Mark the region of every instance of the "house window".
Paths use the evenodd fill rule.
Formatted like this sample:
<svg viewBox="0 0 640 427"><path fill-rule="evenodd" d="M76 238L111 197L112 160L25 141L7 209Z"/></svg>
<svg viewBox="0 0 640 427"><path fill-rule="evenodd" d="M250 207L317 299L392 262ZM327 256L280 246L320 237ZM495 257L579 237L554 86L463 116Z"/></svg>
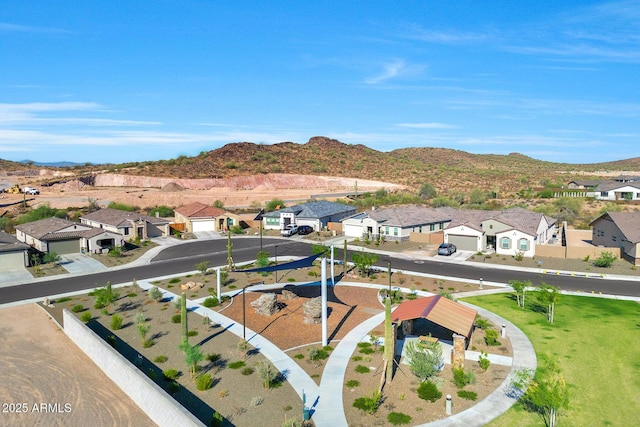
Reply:
<svg viewBox="0 0 640 427"><path fill-rule="evenodd" d="M489 229L493 229L493 224L490 224L489 227Z"/></svg>
<svg viewBox="0 0 640 427"><path fill-rule="evenodd" d="M398 236L398 228L396 227L394 227L394 236Z"/></svg>
<svg viewBox="0 0 640 427"><path fill-rule="evenodd" d="M502 237L500 241L501 248L504 249L509 249L511 246L511 239L507 237Z"/></svg>
<svg viewBox="0 0 640 427"><path fill-rule="evenodd" d="M129 227L125 227L124 230L124 236L128 236L130 233L130 229Z"/></svg>
<svg viewBox="0 0 640 427"><path fill-rule="evenodd" d="M612 236L612 241L616 242L617 241L617 237L616 236Z"/></svg>
<svg viewBox="0 0 640 427"><path fill-rule="evenodd" d="M529 248L529 242L527 239L523 238L521 238L518 245L520 250L523 251L527 251Z"/></svg>
<svg viewBox="0 0 640 427"><path fill-rule="evenodd" d="M607 191L603 191L599 194L601 194L601 197L608 197L608 193Z"/></svg>
<svg viewBox="0 0 640 427"><path fill-rule="evenodd" d="M385 233L383 234L389 235L389 227L385 227Z"/></svg>

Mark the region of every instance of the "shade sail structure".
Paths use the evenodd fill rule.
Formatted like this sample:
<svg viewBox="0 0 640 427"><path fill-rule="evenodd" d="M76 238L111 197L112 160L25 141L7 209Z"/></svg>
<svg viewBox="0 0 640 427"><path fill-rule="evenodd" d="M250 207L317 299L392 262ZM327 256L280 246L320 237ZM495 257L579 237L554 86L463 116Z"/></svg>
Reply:
<svg viewBox="0 0 640 427"><path fill-rule="evenodd" d="M442 326L456 333L464 336L468 338L471 334L477 311L462 305L439 295L428 297L402 302L392 313L392 320L395 322L423 318Z"/></svg>
<svg viewBox="0 0 640 427"><path fill-rule="evenodd" d="M321 253L319 254L315 254L305 258L300 259L285 263L264 267L251 269L241 270L233 270L233 272L243 273L258 272L271 272L283 270L291 270L301 268L310 267L316 259L325 253Z"/></svg>

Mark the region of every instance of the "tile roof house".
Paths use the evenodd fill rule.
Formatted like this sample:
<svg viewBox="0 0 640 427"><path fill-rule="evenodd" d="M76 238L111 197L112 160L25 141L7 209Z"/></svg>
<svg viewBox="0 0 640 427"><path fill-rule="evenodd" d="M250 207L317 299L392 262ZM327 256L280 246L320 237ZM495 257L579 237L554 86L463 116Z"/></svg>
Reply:
<svg viewBox="0 0 640 427"><path fill-rule="evenodd" d="M125 240L136 239L136 238L143 239L154 237L166 236L170 234L169 221L163 218L153 217L133 212L107 208L92 212L80 217L80 222L86 225L107 230L121 235Z"/></svg>
<svg viewBox="0 0 640 427"><path fill-rule="evenodd" d="M94 252L121 246L121 236L113 232L60 218L52 217L15 226L16 236L19 241L23 242L37 250L44 253L54 252L58 254L78 253L83 251Z"/></svg>
<svg viewBox="0 0 640 427"><path fill-rule="evenodd" d="M616 201L635 201L640 200L640 182L636 181L630 181L606 181L599 184L593 189L594 197L599 200Z"/></svg>
<svg viewBox="0 0 640 427"><path fill-rule="evenodd" d="M405 205L379 209L373 209L362 212L342 220L344 236L375 239L382 237L386 240L397 240L402 241L409 240L411 233L431 233L443 230L451 222L452 214L448 209L436 209L415 205Z"/></svg>
<svg viewBox="0 0 640 427"><path fill-rule="evenodd" d="M535 246L548 243L554 233L556 220L539 213L534 212L518 207L499 211L465 210L458 210L448 226L444 231L444 242L455 244L459 250L482 251L494 248L497 254L512 256L520 254L525 257L535 257Z"/></svg>
<svg viewBox="0 0 640 427"><path fill-rule="evenodd" d="M308 225L312 227L317 231L327 227L329 222L339 222L344 218L348 217L356 213L356 208L345 204L320 200L305 203L266 213L263 215L264 229L283 229L287 224Z"/></svg>
<svg viewBox="0 0 640 427"><path fill-rule="evenodd" d="M213 231L224 231L240 223L240 217L237 215L216 207L211 206L198 202L194 202L180 207L174 210L175 214L175 222L185 224L185 231L190 232Z"/></svg>
<svg viewBox="0 0 640 427"><path fill-rule="evenodd" d="M29 252L30 246L20 241L14 236L3 231L0 231L0 273L5 267L10 268L16 266L23 266L21 267L29 266Z"/></svg>
<svg viewBox="0 0 640 427"><path fill-rule="evenodd" d="M623 255L636 265L640 265L640 212L608 212L603 214L591 222L592 232L592 241L593 245L616 248L622 248Z"/></svg>

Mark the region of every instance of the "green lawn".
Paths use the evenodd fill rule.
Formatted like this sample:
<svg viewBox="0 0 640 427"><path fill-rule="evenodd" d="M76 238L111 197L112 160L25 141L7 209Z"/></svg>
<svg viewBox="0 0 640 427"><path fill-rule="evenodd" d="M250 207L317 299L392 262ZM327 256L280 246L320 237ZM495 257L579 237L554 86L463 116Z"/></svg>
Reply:
<svg viewBox="0 0 640 427"><path fill-rule="evenodd" d="M497 294L463 299L466 301L494 312L514 323L529 337L537 354L547 354L557 357L570 391L570 409L561 412L558 421L558 426L621 426L640 425L640 304L634 302L562 295L556 308L554 325L548 324L545 312L531 311L529 303L525 310L519 308L509 294ZM505 414L488 425L493 427L534 426L545 425L538 415L527 412L517 403Z"/></svg>

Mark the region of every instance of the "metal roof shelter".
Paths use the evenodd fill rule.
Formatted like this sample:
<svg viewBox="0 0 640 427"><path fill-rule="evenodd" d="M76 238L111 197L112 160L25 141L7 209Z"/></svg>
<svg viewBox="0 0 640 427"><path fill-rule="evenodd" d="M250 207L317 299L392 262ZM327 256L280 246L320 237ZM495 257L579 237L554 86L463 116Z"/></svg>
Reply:
<svg viewBox="0 0 640 427"><path fill-rule="evenodd" d="M395 322L420 318L424 318L432 322L442 326L456 333L469 338L471 334L477 311L462 305L456 302L436 294L435 296L420 298L403 302L392 312L392 320Z"/></svg>

